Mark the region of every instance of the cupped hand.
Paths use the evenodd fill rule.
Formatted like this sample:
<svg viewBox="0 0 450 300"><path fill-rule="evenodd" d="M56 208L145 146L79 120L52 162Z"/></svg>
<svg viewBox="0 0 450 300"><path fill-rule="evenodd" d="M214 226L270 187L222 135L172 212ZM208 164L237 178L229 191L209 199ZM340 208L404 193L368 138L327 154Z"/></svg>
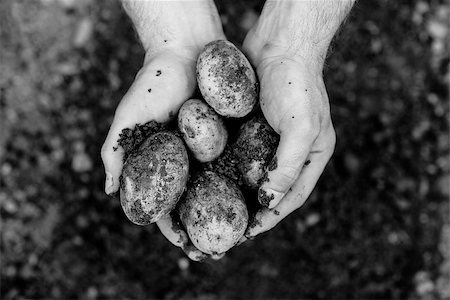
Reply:
<svg viewBox="0 0 450 300"><path fill-rule="evenodd" d="M119 178L123 168L124 149L118 144L119 136L123 129L134 128L136 124L142 124L152 121L164 123L169 121L176 116L181 105L192 96L196 88L195 66L198 55L206 43L218 39L225 39L217 11L212 1L201 1L191 5L181 2L124 1L124 8L130 16L135 26L146 52L143 65L137 74L135 80L117 107L112 124L101 151L102 158L106 172L105 192L109 195L116 193L119 189ZM187 235L171 216L168 215L156 223L165 237L177 247L181 247L192 260L202 260L208 256L195 248L189 240Z"/></svg>
<svg viewBox="0 0 450 300"><path fill-rule="evenodd" d="M262 111L271 127L280 135L280 141L275 155L268 169L267 178L261 185L258 192L258 200L264 207L256 213L242 241L255 236L272 228L284 218L303 204L311 193L331 156L334 150L336 138L330 115L329 101L323 80L321 60L303 57L297 53L293 53L287 48L266 42L251 30L244 43L244 49L257 69L257 74L260 81L260 103Z"/></svg>
<svg viewBox="0 0 450 300"><path fill-rule="evenodd" d="M280 136L280 141L274 158L268 167L266 179L261 185L258 194L258 200L264 207L257 212L248 227L242 242L272 228L293 211L302 206L314 188L334 150L336 137L331 119L329 102L322 74L324 61L332 38L352 7L354 0L332 1L311 0L307 1L287 1L267 0L260 17L245 39L243 48L256 68L260 83L260 103L262 111L268 122Z"/></svg>

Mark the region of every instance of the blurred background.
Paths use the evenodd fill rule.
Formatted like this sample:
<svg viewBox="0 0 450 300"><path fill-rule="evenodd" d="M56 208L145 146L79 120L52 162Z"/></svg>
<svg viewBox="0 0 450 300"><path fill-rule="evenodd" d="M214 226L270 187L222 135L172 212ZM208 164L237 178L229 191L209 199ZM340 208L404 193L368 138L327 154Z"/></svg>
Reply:
<svg viewBox="0 0 450 300"><path fill-rule="evenodd" d="M271 231L230 251L221 261L189 262L182 251L171 245L159 232L156 226L138 227L127 220L118 203L103 194L104 176L100 150L118 103L131 83L143 60L143 52L130 23L117 0L1 0L0 5L1 52L0 67L0 120L1 298L78 298L82 299L135 298L193 299L306 298L343 298L450 299L449 151L449 1L417 1L359 0L333 44L324 71L338 140L336 152L307 203ZM221 0L217 3L227 36L239 45L262 9L263 0L233 1Z"/></svg>

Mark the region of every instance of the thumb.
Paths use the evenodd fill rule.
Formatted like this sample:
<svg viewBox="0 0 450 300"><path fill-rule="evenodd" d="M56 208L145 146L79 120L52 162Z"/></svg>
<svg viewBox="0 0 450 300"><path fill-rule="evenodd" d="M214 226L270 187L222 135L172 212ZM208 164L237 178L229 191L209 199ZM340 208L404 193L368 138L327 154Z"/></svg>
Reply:
<svg viewBox="0 0 450 300"><path fill-rule="evenodd" d="M280 141L275 155L271 162L268 166L266 180L262 184L258 193L258 199L261 204L270 208L275 207L289 190L297 179L304 165L308 164L307 159L313 144L319 131L316 125L319 122L314 122L311 117L306 117L302 118L301 114L290 113L282 124L284 125L280 133Z"/></svg>

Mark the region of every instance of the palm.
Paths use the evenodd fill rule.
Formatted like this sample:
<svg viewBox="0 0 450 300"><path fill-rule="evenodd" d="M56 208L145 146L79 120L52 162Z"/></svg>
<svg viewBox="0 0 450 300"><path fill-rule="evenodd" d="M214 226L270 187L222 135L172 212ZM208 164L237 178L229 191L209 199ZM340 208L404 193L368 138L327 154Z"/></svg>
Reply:
<svg viewBox="0 0 450 300"><path fill-rule="evenodd" d="M142 124L152 120L160 122L165 122L169 120L173 113L177 112L182 103L192 94L195 88L195 80L193 62L187 59L168 53L169 54L160 55L148 60L138 73L134 82L120 103L116 111L112 125L102 149L102 157L105 165L114 178L119 178L122 168L123 149L117 145L120 133L126 128L133 128L137 123ZM118 191L118 181L115 181L112 189L106 193ZM160 99L167 99L167 101L160 101ZM177 81L177 85L172 84Z"/></svg>
<svg viewBox="0 0 450 300"><path fill-rule="evenodd" d="M280 57L263 60L259 65L257 69L261 85L260 98L261 108L269 123L278 133L288 130L292 124L300 124L298 118L302 119L303 123L307 126L315 127L319 121L319 116L327 111L326 101L322 101L323 96L320 90L320 86L318 82L321 78L315 78L302 64L287 58ZM314 128L305 128L309 130Z"/></svg>
<svg viewBox="0 0 450 300"><path fill-rule="evenodd" d="M268 173L268 181L262 184L259 192L271 193L271 201L268 208L261 209L255 216L257 226L249 227L246 236L252 237L273 227L287 215L302 205L312 191L334 149L335 141L335 135L330 115L328 98L320 69L314 68L315 64L307 61L298 56L290 55L286 49L266 43L251 31L244 42L244 48L257 70L261 88L260 93L260 103L262 111L268 122L280 136L280 141L275 158L277 167Z"/></svg>

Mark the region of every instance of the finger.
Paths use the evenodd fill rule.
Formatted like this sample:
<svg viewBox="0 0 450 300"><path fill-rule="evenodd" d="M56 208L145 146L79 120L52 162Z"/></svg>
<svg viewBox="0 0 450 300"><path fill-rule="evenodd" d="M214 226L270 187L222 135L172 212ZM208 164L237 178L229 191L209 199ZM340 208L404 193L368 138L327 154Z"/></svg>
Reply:
<svg viewBox="0 0 450 300"><path fill-rule="evenodd" d="M280 141L275 155L267 170L267 180L261 184L258 194L258 199L261 204L269 208L273 208L278 204L298 178L299 175L320 129L319 122L312 117L298 105L299 109L292 109L287 117L282 122L280 137Z"/></svg>
<svg viewBox="0 0 450 300"><path fill-rule="evenodd" d="M157 225L161 232L166 238L170 242L177 247L181 248L188 244L188 237L186 233L179 225L176 221L174 221L171 215L166 215L156 222Z"/></svg>
<svg viewBox="0 0 450 300"><path fill-rule="evenodd" d="M190 259L194 261L201 261L207 258L208 255L195 248L189 240L187 233L183 230L177 221L169 214L163 217L158 221L156 223L159 228L161 232L166 238L170 242L177 247L181 248Z"/></svg>
<svg viewBox="0 0 450 300"><path fill-rule="evenodd" d="M191 244L188 245L182 248L188 258L194 261L202 262L203 261L209 257L208 255L202 252L196 248Z"/></svg>
<svg viewBox="0 0 450 300"><path fill-rule="evenodd" d="M195 74L194 63L183 58L172 55L165 54L156 57L145 65L138 74L134 82L118 106L115 113L114 119L102 148L101 153L106 175L105 186L105 191L108 195L119 190L119 178L121 174L123 165L124 149L117 143L124 128L133 129L136 124L142 124L152 120L159 122L167 122L171 117L175 116L181 105L185 101L193 94L195 87Z"/></svg>
<svg viewBox="0 0 450 300"><path fill-rule="evenodd" d="M248 32L246 36L242 45L242 49L246 56L248 58L252 65L256 66L258 63L258 58L260 51L264 45L264 41L259 38L255 33L256 31L256 27L259 21L259 19L255 24Z"/></svg>
<svg viewBox="0 0 450 300"><path fill-rule="evenodd" d="M288 192L278 205L272 209L264 208L258 211L249 225L245 235L247 239L251 238L263 232L270 230L284 218L292 212L302 206L313 190L328 161L334 149L335 138L333 130L332 136L329 137L329 145L326 150L319 152L314 152L309 155L308 159L310 163L302 169L302 171L298 179L292 187L292 190Z"/></svg>

